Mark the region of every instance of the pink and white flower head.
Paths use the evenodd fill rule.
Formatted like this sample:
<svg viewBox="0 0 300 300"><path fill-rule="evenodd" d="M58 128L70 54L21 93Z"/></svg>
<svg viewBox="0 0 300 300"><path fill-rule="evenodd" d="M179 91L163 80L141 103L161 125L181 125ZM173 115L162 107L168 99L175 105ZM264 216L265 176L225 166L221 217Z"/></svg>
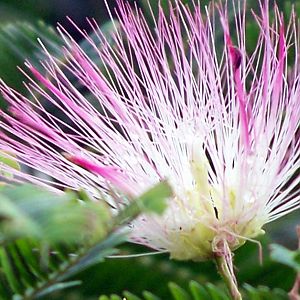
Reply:
<svg viewBox="0 0 300 300"><path fill-rule="evenodd" d="M195 5L191 10L177 1L167 17L161 9L154 28L150 28L139 9L132 9L123 1L119 1L113 43L107 41L94 21L89 21L99 41L95 42L86 33L82 32L101 65L97 65L60 26L59 30L65 41L65 58L60 60L48 54L48 59L42 62L47 77L27 62L27 66L33 75L27 84L31 97L26 98L2 82L0 90L10 105L10 113L2 112L0 150L17 155L18 161L56 179L52 181L13 170L16 180L28 181L58 190L62 188L85 189L96 198L101 193L105 193L113 186L125 195L138 196L159 181L167 179L173 188L174 196L169 200L167 209L162 216L142 216L131 225L131 240L161 251L168 251L173 259L205 260L224 250L221 246L225 244L232 250L263 232L263 225L298 208L300 204L299 180L300 156L299 126L300 122L299 43L293 14L288 25L284 27L283 18L276 8L271 22L267 2L261 5L261 14L250 16L256 19L259 32L256 49L248 54L246 47L246 3L235 6L235 27L229 29L226 7L210 7L202 11ZM225 42L216 41L216 32L222 32ZM288 72L287 55L292 62L292 68ZM49 103L60 115L49 112ZM88 90L93 101L84 96ZM116 209L125 203L114 203Z"/></svg>

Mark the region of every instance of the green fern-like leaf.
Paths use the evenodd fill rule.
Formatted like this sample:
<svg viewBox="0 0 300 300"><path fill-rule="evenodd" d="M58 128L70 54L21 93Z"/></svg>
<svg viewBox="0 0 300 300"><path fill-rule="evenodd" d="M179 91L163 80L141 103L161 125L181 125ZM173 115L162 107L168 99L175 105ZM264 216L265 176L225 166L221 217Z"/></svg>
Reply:
<svg viewBox="0 0 300 300"><path fill-rule="evenodd" d="M300 250L296 250L294 251L290 250L285 247L278 244L272 244L271 247L271 258L275 261L288 266L294 269L295 271L300 272Z"/></svg>
<svg viewBox="0 0 300 300"><path fill-rule="evenodd" d="M171 195L171 191L167 183L160 183L137 199L132 199L129 205L117 215L113 217L109 212L108 207L102 202L93 202L88 199L84 202L78 200L78 194L71 192L67 192L62 195L57 195L30 185L16 187L4 186L0 189L1 206L0 233L2 244L0 248L0 299L28 300L37 299L55 291L72 287L81 283L76 280L67 281L73 276L89 267L102 261L108 256L117 253L116 247L126 240L126 232L119 227L131 221L142 212L159 213L164 205L159 203Z"/></svg>
<svg viewBox="0 0 300 300"><path fill-rule="evenodd" d="M168 299L177 300L229 300L231 299L228 294L224 287L220 287L210 283L204 284L206 285L201 285L195 281L191 281L189 285L189 289L188 291L174 283L169 283L169 288L171 296L173 296ZM245 285L242 291L245 300L263 300L267 299L278 300L288 300L288 295L282 290L278 289L270 290L269 288L262 286L255 288L249 285ZM157 300L162 299L148 292L143 292L143 299L128 292L124 292L123 295L126 299L131 300ZM124 299L124 298L113 295L109 296L101 295L98 300L115 300Z"/></svg>

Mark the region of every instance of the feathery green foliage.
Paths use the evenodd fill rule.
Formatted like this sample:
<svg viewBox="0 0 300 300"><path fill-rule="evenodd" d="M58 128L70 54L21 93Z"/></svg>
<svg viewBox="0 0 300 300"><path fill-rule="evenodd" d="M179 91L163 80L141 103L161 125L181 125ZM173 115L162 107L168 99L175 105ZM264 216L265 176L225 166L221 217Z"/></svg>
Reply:
<svg viewBox="0 0 300 300"><path fill-rule="evenodd" d="M170 293L170 299L175 300L231 300L225 288L209 283L202 285L192 280L189 284L189 290L185 290L176 284L172 282L168 285ZM269 288L262 286L255 288L249 285L244 285L242 292L245 300L288 300L288 295L282 290L278 289L270 290ZM127 291L122 293L126 300L160 300L161 298L147 291L144 291L142 297L137 296ZM108 296L103 295L99 297L99 300L120 300L125 299L119 296L112 294L114 295Z"/></svg>
<svg viewBox="0 0 300 300"><path fill-rule="evenodd" d="M300 272L300 250L296 250L294 251L290 250L283 246L277 244L273 244L270 246L271 250L271 256L273 260L280 263L288 266L298 272Z"/></svg>
<svg viewBox="0 0 300 300"><path fill-rule="evenodd" d="M112 216L108 207L103 201L94 202L90 200L78 201L78 194L74 192L65 192L61 196L31 185L11 186L5 185L0 188L0 236L1 240L0 251L0 299L27 299L36 299L58 290L80 284L79 280L65 281L85 269L104 260L105 256L117 253L116 247L126 240L126 231L121 227L130 222L142 212L153 213L161 213L164 200L172 194L168 183L162 182L137 199L132 199L131 203L125 209L115 216Z"/></svg>

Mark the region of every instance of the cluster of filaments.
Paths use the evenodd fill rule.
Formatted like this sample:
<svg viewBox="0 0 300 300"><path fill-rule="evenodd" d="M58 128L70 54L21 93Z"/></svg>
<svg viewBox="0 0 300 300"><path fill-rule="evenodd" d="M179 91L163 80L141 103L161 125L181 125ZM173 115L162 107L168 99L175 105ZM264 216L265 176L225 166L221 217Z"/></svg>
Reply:
<svg viewBox="0 0 300 300"><path fill-rule="evenodd" d="M177 2L167 18L161 9L153 30L149 27L142 14L120 1L113 40L107 40L93 20L89 22L100 42L93 41L85 32L81 32L97 58L96 64L63 29L59 29L66 43L64 63L53 57L45 49L48 59L42 63L47 77L28 63L28 67L35 79L30 78L27 87L32 96L28 99L1 82L0 90L10 104L10 113L2 112L0 149L17 156L21 163L55 179L55 181L23 173L3 165L1 169L15 173L15 180L25 180L57 190L64 188L85 189L96 198L104 193L109 194L112 186L122 193L137 196L160 180L168 179L175 193L162 217L142 216L132 224L131 240L159 250L168 250L173 258L202 260L222 251L224 243L232 250L261 233L264 224L299 207L300 194L297 190L300 148L299 133L300 105L298 55L296 51L290 77L287 83L287 50L298 40L293 19L285 29L283 20L276 8L273 24L269 20L267 0L257 19L259 34L256 48L251 55L246 55L245 12L241 7L235 7L235 44L228 27L227 8L209 9L204 14L197 5L191 10ZM60 119L48 110L48 103L65 117ZM113 205L117 208L125 204L117 201ZM221 28L224 34L221 39L217 34ZM213 23L218 15L221 24Z"/></svg>

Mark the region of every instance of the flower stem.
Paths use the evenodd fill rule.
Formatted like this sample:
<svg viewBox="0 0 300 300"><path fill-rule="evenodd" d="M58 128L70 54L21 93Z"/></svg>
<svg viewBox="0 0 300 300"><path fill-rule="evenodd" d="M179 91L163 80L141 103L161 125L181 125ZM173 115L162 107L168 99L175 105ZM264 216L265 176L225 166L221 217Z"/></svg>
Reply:
<svg viewBox="0 0 300 300"><path fill-rule="evenodd" d="M217 268L227 287L233 300L242 300L242 297L239 291L237 286L236 281L234 274L230 271L227 260L226 260L225 256L215 256L215 260L216 262Z"/></svg>

